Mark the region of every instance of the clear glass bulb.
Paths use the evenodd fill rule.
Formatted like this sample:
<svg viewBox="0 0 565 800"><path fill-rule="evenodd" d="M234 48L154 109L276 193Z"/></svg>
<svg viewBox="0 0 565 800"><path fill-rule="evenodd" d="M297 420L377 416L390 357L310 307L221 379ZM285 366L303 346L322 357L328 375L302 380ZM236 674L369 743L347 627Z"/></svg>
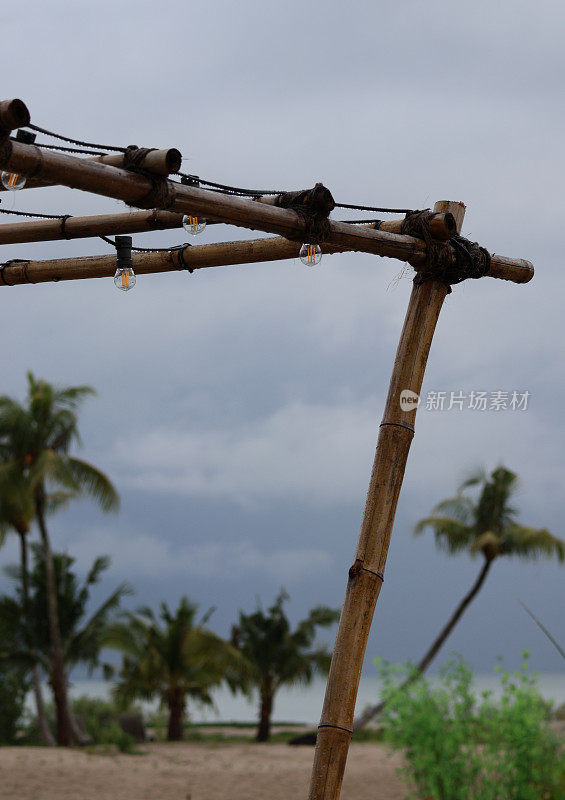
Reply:
<svg viewBox="0 0 565 800"><path fill-rule="evenodd" d="M114 276L114 283L117 288L125 292L127 292L135 286L136 282L136 275L131 267L124 268L118 267Z"/></svg>
<svg viewBox="0 0 565 800"><path fill-rule="evenodd" d="M0 179L5 189L12 191L15 191L23 188L26 182L26 177L15 173L11 173L6 171L1 172Z"/></svg>
<svg viewBox="0 0 565 800"><path fill-rule="evenodd" d="M320 246L317 244L304 243L299 252L300 261L307 266L314 266L320 263L322 256L322 251Z"/></svg>
<svg viewBox="0 0 565 800"><path fill-rule="evenodd" d="M200 217L189 215L184 215L182 221L183 228L189 233L195 235L201 233L205 229L206 225L206 220Z"/></svg>

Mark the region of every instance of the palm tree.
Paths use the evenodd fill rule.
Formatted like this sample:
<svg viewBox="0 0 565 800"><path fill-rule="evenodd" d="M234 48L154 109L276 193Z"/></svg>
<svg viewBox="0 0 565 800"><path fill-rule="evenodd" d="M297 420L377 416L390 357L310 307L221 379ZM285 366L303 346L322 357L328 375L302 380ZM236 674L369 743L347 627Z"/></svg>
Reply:
<svg viewBox="0 0 565 800"><path fill-rule="evenodd" d="M27 623L29 617L28 535L34 515L33 493L28 481L24 480L21 471L15 467L13 463L9 462L0 466L0 537L3 542L7 530L14 530L19 537L20 545L20 566L23 614ZM41 687L41 677L39 665L36 661L32 668L32 683L35 699L38 724L44 743L49 746L55 745L55 741L46 719ZM28 646L32 647L32 643L28 642Z"/></svg>
<svg viewBox="0 0 565 800"><path fill-rule="evenodd" d="M204 627L214 609L209 610L199 622L195 621L198 607L183 596L175 613L163 602L157 618L149 607L140 609L137 614L128 613L124 622L114 625L106 637L106 645L124 652L123 661L114 690L115 697L125 706L136 698L150 699L157 696L169 710L168 741L182 740L186 702L188 698L212 706L211 690L226 681L233 689L245 679L246 664L234 647Z"/></svg>
<svg viewBox="0 0 565 800"><path fill-rule="evenodd" d="M401 688L414 680L425 671L446 640L469 605L479 592L494 562L498 559L515 557L527 560L535 560L541 557L557 557L561 563L565 558L565 542L544 529L528 527L517 522L518 512L510 503L518 487L518 475L500 465L488 477L483 470L472 476L460 486L456 495L438 503L432 511L432 515L419 521L414 531L417 536L428 528L433 531L437 546L452 555L467 551L472 557L482 556L483 563L475 582L460 602L444 627ZM355 721L354 730L358 729L380 713L384 706L382 702L364 711ZM481 487L477 498L464 494L466 489Z"/></svg>
<svg viewBox="0 0 565 800"><path fill-rule="evenodd" d="M324 645L311 650L317 627L326 627L338 621L340 612L324 606L318 606L310 611L307 618L298 623L296 629L292 632L290 623L283 610L283 604L289 597L283 589L266 613L259 606L254 613L247 615L240 611L238 623L232 630L232 641L249 663L252 669L250 684L259 692L260 710L256 740L262 742L270 738L271 717L275 695L281 686L298 683L309 684L317 671L325 675L329 670L331 655Z"/></svg>
<svg viewBox="0 0 565 800"><path fill-rule="evenodd" d="M35 517L39 528L45 559L48 616L50 640L51 683L54 695L57 715L57 743L63 745L71 744L73 736L73 727L68 705L54 568L50 540L46 523L49 493L57 488L74 496L87 495L96 500L104 512L117 509L119 502L117 493L107 477L90 464L70 455L69 451L73 443L80 444L76 412L81 402L88 396L94 394L94 390L87 386L57 388L46 382L35 378L30 371L28 375L28 394L25 406L7 396L0 397L0 456L3 461L12 463L32 489Z"/></svg>
<svg viewBox="0 0 565 800"><path fill-rule="evenodd" d="M86 664L90 672L99 665L99 656L105 640L106 634L124 596L133 593L127 582L120 584L97 609L94 613L87 617L87 613L92 587L99 582L102 574L111 565L108 555L96 558L82 583L73 570L75 559L66 554L52 553L56 585L65 679L66 683L70 672L77 664ZM46 616L47 587L44 550L37 543L31 546L34 565L28 579L27 616L22 617L23 592L22 571L20 566L6 567L6 573L17 582L16 597L4 596L0 598L0 617L14 634L13 639L20 643L16 651L7 649L0 643L0 650L4 659L29 667L39 662L52 681L52 661L50 657L51 645ZM83 739L85 735L78 731L74 736ZM75 728L76 724L71 714L71 725Z"/></svg>

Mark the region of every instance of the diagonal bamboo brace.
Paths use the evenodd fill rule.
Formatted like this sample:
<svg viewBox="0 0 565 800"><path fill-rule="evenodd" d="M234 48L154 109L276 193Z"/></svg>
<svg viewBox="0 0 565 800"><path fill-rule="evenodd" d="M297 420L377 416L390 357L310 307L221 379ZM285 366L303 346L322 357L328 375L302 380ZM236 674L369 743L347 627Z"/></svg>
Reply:
<svg viewBox="0 0 565 800"><path fill-rule="evenodd" d="M408 390L419 396L429 352L438 317L448 289L445 284L434 281L427 281L413 287L397 351L382 422L380 427L376 452L354 563L349 571L346 594L336 639L317 739L309 800L337 800L340 793L353 726L354 710L366 646L374 610L380 592L396 509L414 429L417 404L405 411L400 406L401 392ZM460 229L465 206L454 202L448 210L454 212Z"/></svg>

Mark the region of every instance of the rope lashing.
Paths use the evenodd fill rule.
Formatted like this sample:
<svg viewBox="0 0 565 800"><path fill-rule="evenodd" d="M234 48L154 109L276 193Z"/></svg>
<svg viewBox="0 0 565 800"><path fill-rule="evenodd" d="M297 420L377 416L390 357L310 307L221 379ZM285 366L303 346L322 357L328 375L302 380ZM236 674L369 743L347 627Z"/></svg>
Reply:
<svg viewBox="0 0 565 800"><path fill-rule="evenodd" d="M330 191L321 183L317 183L312 189L281 193L276 198L275 205L282 208L287 208L296 212L304 223L304 231L295 236L286 237L318 245L328 238L330 233L329 214L335 207L335 201Z"/></svg>
<svg viewBox="0 0 565 800"><path fill-rule="evenodd" d="M131 171L144 173L143 167L143 163L148 153L157 149L155 148L141 148L134 145L130 145L124 150L123 163L123 168Z"/></svg>
<svg viewBox="0 0 565 800"><path fill-rule="evenodd" d="M467 279L477 279L488 274L490 267L490 255L488 251L477 243L458 235L451 237L446 243L434 239L430 231L430 219L435 215L428 209L408 213L402 223L401 233L421 238L425 241L427 250L427 259L424 268L418 271L414 279L414 284L419 285L428 280L434 280L442 282L450 287Z"/></svg>

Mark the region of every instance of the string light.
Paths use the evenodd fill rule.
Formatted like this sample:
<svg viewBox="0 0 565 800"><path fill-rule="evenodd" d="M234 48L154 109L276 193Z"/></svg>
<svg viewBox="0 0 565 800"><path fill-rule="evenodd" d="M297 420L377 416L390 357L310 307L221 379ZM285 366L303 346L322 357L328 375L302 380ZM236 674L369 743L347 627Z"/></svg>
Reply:
<svg viewBox="0 0 565 800"><path fill-rule="evenodd" d="M26 183L26 176L6 171L2 171L0 175L0 180L5 189L11 191L16 191L23 188ZM27 144L33 144L36 138L36 135L27 131L18 130L15 140Z"/></svg>
<svg viewBox="0 0 565 800"><path fill-rule="evenodd" d="M132 236L116 236L115 241L117 260L117 268L114 277L114 283L116 287L122 291L127 292L135 286L136 282L136 277L132 267L132 260L131 256L132 244Z"/></svg>
<svg viewBox="0 0 565 800"><path fill-rule="evenodd" d="M207 223L206 220L201 217L190 215L184 215L182 219L182 223L184 230L192 235L196 235L202 232L205 228Z"/></svg>
<svg viewBox="0 0 565 800"><path fill-rule="evenodd" d="M307 266L314 266L320 263L322 256L322 252L321 248L318 244L304 243L300 249L299 253L300 261Z"/></svg>

